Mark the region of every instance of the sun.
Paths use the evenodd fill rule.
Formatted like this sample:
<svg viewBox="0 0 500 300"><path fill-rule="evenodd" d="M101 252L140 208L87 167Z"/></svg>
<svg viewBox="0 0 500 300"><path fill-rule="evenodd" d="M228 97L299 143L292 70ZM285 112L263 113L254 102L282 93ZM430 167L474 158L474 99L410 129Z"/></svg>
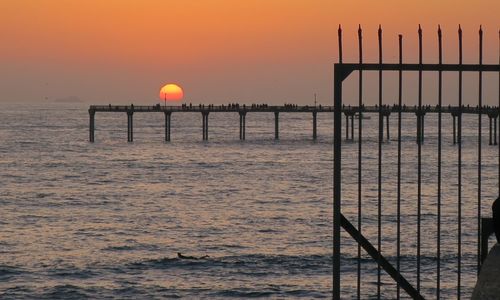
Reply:
<svg viewBox="0 0 500 300"><path fill-rule="evenodd" d="M165 84L161 89L159 95L160 99L166 101L178 101L183 99L184 93L182 89L179 85L175 84Z"/></svg>

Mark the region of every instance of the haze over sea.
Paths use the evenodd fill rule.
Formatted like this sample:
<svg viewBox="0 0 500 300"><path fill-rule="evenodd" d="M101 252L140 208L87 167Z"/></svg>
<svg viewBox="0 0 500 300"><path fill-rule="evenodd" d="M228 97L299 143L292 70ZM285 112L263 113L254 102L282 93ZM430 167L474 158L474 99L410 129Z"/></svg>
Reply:
<svg viewBox="0 0 500 300"><path fill-rule="evenodd" d="M164 144L164 114L134 114L134 143L126 143L126 114L96 114L96 144L89 143L87 104L58 104L31 105L3 104L0 113L0 212L0 299L53 299L108 298L127 299L255 297L298 298L330 298L332 289L332 115L319 114L318 142L311 141L311 116L307 114L281 114L281 141L274 142L274 114L247 114L247 141L239 142L238 113L210 114L209 142L202 142L201 113L173 113L172 118L172 142ZM210 255L209 259L192 261L176 259L176 252L194 256Z"/></svg>

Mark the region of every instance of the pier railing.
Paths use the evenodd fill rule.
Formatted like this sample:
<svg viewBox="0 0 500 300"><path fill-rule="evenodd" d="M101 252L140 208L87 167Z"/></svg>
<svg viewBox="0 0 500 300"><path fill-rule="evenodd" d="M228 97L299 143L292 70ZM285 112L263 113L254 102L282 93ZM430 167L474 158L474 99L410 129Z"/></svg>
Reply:
<svg viewBox="0 0 500 300"><path fill-rule="evenodd" d="M333 295L334 299L343 299L342 280L348 274L341 274L341 254L344 248L341 238L341 227L345 230L357 244L357 257L354 293L359 300L367 296L364 290L362 266L365 262L362 253L363 249L377 264L376 282L370 286L369 297L383 298L387 297L399 299L403 291L413 299L423 299L427 297L441 298L443 236L449 234L450 228L442 229L443 191L443 143L442 119L444 112L453 115L454 140L457 156L453 159L456 166L455 190L456 194L456 239L455 269L456 277L455 286L457 300L462 296L463 240L463 208L465 200L474 200L477 211L473 213L476 225L475 232L466 232L476 236L477 244L476 268L478 272L481 262L482 176L482 116L487 115L490 119L490 144L496 145L496 122L498 115L498 107L487 107L483 105L483 72L500 73L500 55L498 64L483 64L483 30L479 29L478 64L463 64L462 45L462 29L458 29L459 47L457 64L443 64L442 33L439 27L437 32L439 64L423 64L422 29L418 28L418 64L403 64L403 38L399 34L399 63L384 63L382 57L382 28L378 29L378 63L363 63L362 30L358 29L359 63L344 63L342 57L342 32L340 26L338 32L339 52L339 62L334 65L334 155L333 238ZM402 199L402 174L403 170L402 157L402 114L411 110L415 113L416 119L415 169L416 181L412 187L417 190L413 199ZM477 114L477 148L475 159L477 163L476 178L466 178L476 182L476 197L464 197L462 139L462 117L464 113ZM423 193L424 173L422 162L427 159L423 151L425 113L437 112L437 170L435 178L436 192L432 197ZM346 116L346 138L357 143L357 193L344 196L342 187L344 170L342 164L342 113ZM378 133L375 170L366 170L363 159L364 148L363 137L363 112L370 111L378 114ZM389 115L392 111L397 117L397 148L396 152L397 172L385 175L383 167L384 141L384 116L388 130ZM370 71L378 72L378 106L364 109L363 83L364 73ZM458 75L458 102L456 106L443 106L443 72L452 72ZM384 102L383 85L383 74L386 70L398 73L398 103L390 107ZM423 105L423 72L433 72L438 74L437 104L432 107ZM476 105L468 107L463 104L463 72L472 72L478 75L478 92ZM418 102L416 106L406 106L403 102L403 75L407 72L417 72ZM351 75L353 71L358 71L358 106L347 109L343 101L343 81ZM408 236L402 235L402 204L416 203L414 212L405 211L406 215L415 216L416 243L412 242ZM435 248L431 266L428 261L423 261L422 251L423 243L422 236L423 228L436 228L436 235L432 243ZM371 182L369 188L377 191L376 204L366 201L363 193L365 173L376 174L376 183ZM403 276L402 249L412 252L415 258L411 279ZM387 286L381 281L382 269L392 278L396 287L395 295L383 296L383 288ZM422 215L422 202L431 198L435 205L432 217ZM352 210L353 202L357 210L356 225L343 214L342 207L349 206ZM382 231L382 223L390 219L394 227L389 234ZM359 113L357 142L354 136L354 116ZM375 221L367 225L366 212L376 212ZM495 121L495 143L491 140L491 120ZM497 177L500 181L500 145L498 149ZM434 280L432 288L421 286L424 281ZM395 259L389 259L383 254L395 250ZM384 195L388 188L393 189L389 200ZM368 231L376 234L376 238L370 239ZM351 135L349 139L349 119L351 123ZM491 191L492 194L500 195L500 191ZM396 184L385 184L389 179ZM397 178L389 178L392 174ZM468 156L467 163L472 159Z"/></svg>

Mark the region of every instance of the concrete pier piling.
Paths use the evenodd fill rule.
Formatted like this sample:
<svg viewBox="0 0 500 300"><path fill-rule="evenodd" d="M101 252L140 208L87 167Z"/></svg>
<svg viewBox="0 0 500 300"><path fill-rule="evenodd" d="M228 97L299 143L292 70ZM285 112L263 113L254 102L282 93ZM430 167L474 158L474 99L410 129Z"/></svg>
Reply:
<svg viewBox="0 0 500 300"><path fill-rule="evenodd" d="M130 110L128 111L127 112L128 129L127 131L128 137L127 135L128 141L129 142L133 142L133 112L134 111Z"/></svg>
<svg viewBox="0 0 500 300"><path fill-rule="evenodd" d="M95 111L90 109L89 110L89 140L90 142L94 142L95 140L95 133L94 135L95 129Z"/></svg>
<svg viewBox="0 0 500 300"><path fill-rule="evenodd" d="M239 111L240 121L240 131L239 129L240 136L240 140L245 140L246 122L245 123L246 115L246 111Z"/></svg>
<svg viewBox="0 0 500 300"><path fill-rule="evenodd" d="M462 113L460 109L455 109L457 110L453 110L451 113L453 120L453 144L456 144L461 142L461 126L458 124L461 124L461 117ZM457 124L459 128L457 132Z"/></svg>
<svg viewBox="0 0 500 300"><path fill-rule="evenodd" d="M417 123L416 142L418 144L423 144L424 142L425 132L424 127L425 129L425 121L424 123L426 111L422 110L419 110L415 112L415 113L417 117Z"/></svg>
<svg viewBox="0 0 500 300"><path fill-rule="evenodd" d="M386 121L386 140L389 141L390 139L390 127L389 120L391 112L389 109L386 109L382 111L382 116L385 117Z"/></svg>
<svg viewBox="0 0 500 300"><path fill-rule="evenodd" d="M487 115L489 119L489 145L497 145L497 119L499 114L498 111L491 111L487 113Z"/></svg>
<svg viewBox="0 0 500 300"><path fill-rule="evenodd" d="M343 111L346 118L346 140L354 140L354 119L355 111L351 109ZM349 138L349 129L351 133L350 136Z"/></svg>
<svg viewBox="0 0 500 300"><path fill-rule="evenodd" d="M165 141L168 142L172 139L170 137L171 129L171 116L172 112L170 111L166 111L164 112L165 118Z"/></svg>
<svg viewBox="0 0 500 300"><path fill-rule="evenodd" d="M202 120L203 136L203 140L208 140L208 119L209 111L202 111Z"/></svg>
<svg viewBox="0 0 500 300"><path fill-rule="evenodd" d="M277 111L274 112L275 118L275 140L278 140L279 138L279 112Z"/></svg>
<svg viewBox="0 0 500 300"><path fill-rule="evenodd" d="M313 117L313 140L316 140L317 138L317 111L313 111L312 113Z"/></svg>

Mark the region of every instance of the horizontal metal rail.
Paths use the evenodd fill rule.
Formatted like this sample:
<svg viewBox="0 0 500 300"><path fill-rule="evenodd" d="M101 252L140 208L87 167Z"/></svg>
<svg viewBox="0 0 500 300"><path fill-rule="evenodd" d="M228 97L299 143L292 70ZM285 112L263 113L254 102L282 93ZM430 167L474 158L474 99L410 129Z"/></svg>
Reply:
<svg viewBox="0 0 500 300"><path fill-rule="evenodd" d="M380 63L364 63L360 64L352 63L335 63L335 68L339 68L342 80L348 77L352 72L357 70L366 71L429 71L456 72L460 71L467 72L500 72L500 64L408 64L386 63L378 64Z"/></svg>

